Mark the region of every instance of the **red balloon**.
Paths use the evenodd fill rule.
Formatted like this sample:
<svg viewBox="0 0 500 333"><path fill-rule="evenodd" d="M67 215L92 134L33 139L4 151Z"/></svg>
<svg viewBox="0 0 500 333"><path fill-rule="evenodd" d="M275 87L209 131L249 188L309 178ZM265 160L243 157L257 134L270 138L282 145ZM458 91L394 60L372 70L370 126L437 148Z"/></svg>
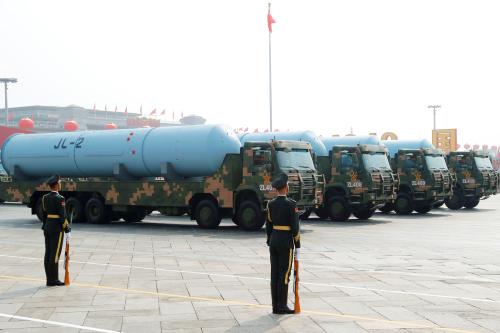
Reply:
<svg viewBox="0 0 500 333"><path fill-rule="evenodd" d="M34 123L32 119L27 117L21 119L18 124L20 129L33 129L34 127Z"/></svg>
<svg viewBox="0 0 500 333"><path fill-rule="evenodd" d="M109 123L105 125L105 129L116 129L119 127L115 124L113 123Z"/></svg>
<svg viewBox="0 0 500 333"><path fill-rule="evenodd" d="M78 123L76 121L70 120L71 121L66 121L64 125L64 129L67 131L76 131L78 128Z"/></svg>

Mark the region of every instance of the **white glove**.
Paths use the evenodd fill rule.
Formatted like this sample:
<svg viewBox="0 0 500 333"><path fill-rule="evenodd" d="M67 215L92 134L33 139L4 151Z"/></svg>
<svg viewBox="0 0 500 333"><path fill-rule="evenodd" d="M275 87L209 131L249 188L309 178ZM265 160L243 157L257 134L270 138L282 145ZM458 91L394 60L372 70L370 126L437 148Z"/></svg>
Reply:
<svg viewBox="0 0 500 333"><path fill-rule="evenodd" d="M66 239L67 241L71 240L71 232L67 232L69 233L65 233Z"/></svg>
<svg viewBox="0 0 500 333"><path fill-rule="evenodd" d="M296 248L294 252L294 256L295 260L299 260L300 254L300 248Z"/></svg>

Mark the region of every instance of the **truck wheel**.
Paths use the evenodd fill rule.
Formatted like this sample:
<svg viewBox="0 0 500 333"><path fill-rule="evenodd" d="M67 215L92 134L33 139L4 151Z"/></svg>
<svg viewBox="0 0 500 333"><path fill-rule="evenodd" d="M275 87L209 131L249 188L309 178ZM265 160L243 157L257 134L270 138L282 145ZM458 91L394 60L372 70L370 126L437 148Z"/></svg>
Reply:
<svg viewBox="0 0 500 333"><path fill-rule="evenodd" d="M108 222L109 216L108 211L102 200L96 198L92 198L88 200L85 206L85 215L88 222L94 224L100 224Z"/></svg>
<svg viewBox="0 0 500 333"><path fill-rule="evenodd" d="M458 210L464 206L464 202L463 198L460 194L452 193L454 194L450 197L445 198L445 204L449 209L454 210Z"/></svg>
<svg viewBox="0 0 500 333"><path fill-rule="evenodd" d="M38 219L42 222L43 220L43 209L42 198L44 197L41 197L37 199L35 206L35 212Z"/></svg>
<svg viewBox="0 0 500 333"><path fill-rule="evenodd" d="M82 203L77 198L73 197L67 199L65 204L67 217L68 222L77 223L82 222L83 216L84 218ZM72 220L70 215L72 212L73 216Z"/></svg>
<svg viewBox="0 0 500 333"><path fill-rule="evenodd" d="M361 220L366 220L372 217L374 213L374 210L366 208L362 208L364 209L353 210L353 215L357 218Z"/></svg>
<svg viewBox="0 0 500 333"><path fill-rule="evenodd" d="M413 209L413 205L412 203L409 195L405 193L398 194L398 195L394 205L395 210L398 215L408 215L412 213Z"/></svg>
<svg viewBox="0 0 500 333"><path fill-rule="evenodd" d="M421 205L423 206L419 206L415 207L415 211L416 211L420 214L427 214L432 208L432 206L430 205Z"/></svg>
<svg viewBox="0 0 500 333"><path fill-rule="evenodd" d="M394 204L389 202L383 206L379 208L379 212L380 211L385 214L387 214L394 210Z"/></svg>
<svg viewBox="0 0 500 333"><path fill-rule="evenodd" d="M237 217L238 225L245 230L250 231L260 230L264 224L265 220L261 210L258 204L253 201L248 200L243 202L239 205L237 213Z"/></svg>
<svg viewBox="0 0 500 333"><path fill-rule="evenodd" d="M433 208L439 208L444 205L444 201L436 203L433 205Z"/></svg>
<svg viewBox="0 0 500 333"><path fill-rule="evenodd" d="M465 200L464 204L465 208L470 209L474 208L479 204L480 200L481 199L477 198L478 197L466 200Z"/></svg>
<svg viewBox="0 0 500 333"><path fill-rule="evenodd" d="M328 210L326 208L322 207L321 207L314 210L315 214L321 219L324 220L329 218Z"/></svg>
<svg viewBox="0 0 500 333"><path fill-rule="evenodd" d="M341 196L333 196L328 202L328 208L330 215L330 219L333 221L347 221L349 218L351 214L351 210L345 198Z"/></svg>
<svg viewBox="0 0 500 333"><path fill-rule="evenodd" d="M125 222L129 223L140 222L148 215L146 210L145 210L138 208L132 211L128 212L122 214L122 218L123 218Z"/></svg>
<svg viewBox="0 0 500 333"><path fill-rule="evenodd" d="M215 228L219 225L221 221L221 217L217 207L212 200L204 199L199 202L196 206L195 211L195 219L200 227L206 229L211 229Z"/></svg>
<svg viewBox="0 0 500 333"><path fill-rule="evenodd" d="M299 216L299 219L302 220L308 220L312 211L312 209L309 209L307 210Z"/></svg>

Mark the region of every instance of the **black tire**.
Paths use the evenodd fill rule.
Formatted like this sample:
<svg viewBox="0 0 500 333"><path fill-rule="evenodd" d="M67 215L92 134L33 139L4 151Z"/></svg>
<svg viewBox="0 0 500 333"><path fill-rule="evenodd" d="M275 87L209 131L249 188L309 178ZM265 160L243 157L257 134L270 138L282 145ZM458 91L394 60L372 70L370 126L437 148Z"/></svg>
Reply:
<svg viewBox="0 0 500 333"><path fill-rule="evenodd" d="M208 199L204 199L199 202L196 206L194 215L198 225L202 228L207 229L214 229L220 224L221 220L221 216L218 210L218 208L214 202Z"/></svg>
<svg viewBox="0 0 500 333"><path fill-rule="evenodd" d="M453 210L457 210L461 209L464 205L464 200L461 194L453 193L454 194L450 197L445 198L445 204L449 209Z"/></svg>
<svg viewBox="0 0 500 333"><path fill-rule="evenodd" d="M419 213L420 214L427 214L432 208L432 206L428 204L429 205L423 205L415 207L415 211Z"/></svg>
<svg viewBox="0 0 500 333"><path fill-rule="evenodd" d="M330 216L331 221L347 221L351 214L351 209L345 198L341 196L335 196L330 198L328 202L328 209Z"/></svg>
<svg viewBox="0 0 500 333"><path fill-rule="evenodd" d="M132 211L130 211L122 214L122 218L123 218L125 222L130 223L140 222L148 215L147 211L141 208L136 208Z"/></svg>
<svg viewBox="0 0 500 333"><path fill-rule="evenodd" d="M110 215L108 210L101 199L97 198L92 198L88 200L85 206L85 215L87 222L94 224L100 224L105 223L109 221Z"/></svg>
<svg viewBox="0 0 500 333"><path fill-rule="evenodd" d="M299 219L302 220L308 220L310 216L311 212L312 214L312 209L309 209L307 210L299 216Z"/></svg>
<svg viewBox="0 0 500 333"><path fill-rule="evenodd" d="M328 210L324 207L321 207L314 210L315 213L321 220L325 220L329 218Z"/></svg>
<svg viewBox="0 0 500 333"><path fill-rule="evenodd" d="M395 210L398 215L408 215L412 213L413 209L413 204L410 197L407 193L401 193L400 195L399 193L395 202L394 207Z"/></svg>
<svg viewBox="0 0 500 333"><path fill-rule="evenodd" d="M245 230L250 231L255 231L261 229L265 222L264 216L261 210L259 205L255 202L250 200L246 200L241 203L238 208L237 213L237 217L238 225Z"/></svg>
<svg viewBox="0 0 500 333"><path fill-rule="evenodd" d="M379 208L379 212L380 211L385 214L387 214L394 210L394 203L388 202L383 206Z"/></svg>
<svg viewBox="0 0 500 333"><path fill-rule="evenodd" d="M433 208L439 208L444 205L444 201L436 203L433 205Z"/></svg>
<svg viewBox="0 0 500 333"><path fill-rule="evenodd" d="M43 220L43 209L42 198L44 197L39 197L41 198L38 198L35 204L34 210L37 217L40 221L41 223Z"/></svg>
<svg viewBox="0 0 500 333"><path fill-rule="evenodd" d="M83 210L83 206L81 202L78 198L74 197L71 197L66 200L66 205L65 203L67 218L68 222L77 223L79 223L83 221L85 217L84 214ZM72 212L73 216L72 221L70 215Z"/></svg>
<svg viewBox="0 0 500 333"><path fill-rule="evenodd" d="M476 198L469 199L465 200L464 205L465 208L470 209L474 208L479 204L480 200L480 199L476 197Z"/></svg>
<svg viewBox="0 0 500 333"><path fill-rule="evenodd" d="M372 209L364 208L362 209L358 209L353 211L353 215L357 218L361 220L367 220L373 216L374 212L374 210Z"/></svg>

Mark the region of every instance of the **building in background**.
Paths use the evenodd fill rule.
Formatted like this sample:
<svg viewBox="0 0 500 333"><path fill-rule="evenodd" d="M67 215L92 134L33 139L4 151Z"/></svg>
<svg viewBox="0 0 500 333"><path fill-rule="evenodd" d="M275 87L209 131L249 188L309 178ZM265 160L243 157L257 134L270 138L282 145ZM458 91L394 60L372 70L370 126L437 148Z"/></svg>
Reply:
<svg viewBox="0 0 500 333"><path fill-rule="evenodd" d="M435 147L441 149L446 154L451 151L455 151L458 149L457 140L457 129L436 129L432 131L432 142Z"/></svg>
<svg viewBox="0 0 500 333"><path fill-rule="evenodd" d="M144 116L137 112L110 111L93 109L88 109L74 105L64 107L50 106L36 106L29 106L9 108L8 113L0 109L0 148L6 138L15 133L52 132L79 130L100 130L120 128L157 127L191 125L199 125L204 124L206 120L202 117L194 115L190 115L177 120L167 120L166 117L147 116L151 112L144 112Z"/></svg>

